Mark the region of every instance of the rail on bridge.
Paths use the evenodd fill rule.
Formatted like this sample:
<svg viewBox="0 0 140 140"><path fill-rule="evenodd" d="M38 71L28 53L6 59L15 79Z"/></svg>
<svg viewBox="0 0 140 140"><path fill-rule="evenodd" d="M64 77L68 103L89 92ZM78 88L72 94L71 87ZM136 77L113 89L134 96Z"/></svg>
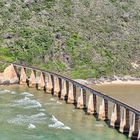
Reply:
<svg viewBox="0 0 140 140"><path fill-rule="evenodd" d="M39 90L43 90L46 92L58 97L59 99L64 100L68 103L73 104L75 105L77 109L82 109L86 112L84 113L95 116L98 120L102 120L106 121L109 126L118 129L121 133L125 133L126 134L132 139L140 139L140 111L122 102L90 88L75 81L60 75L47 71L42 70L38 68L22 65L16 63L12 63L11 65L6 68L8 72L5 74L10 78L16 78L18 79L18 83L22 85L27 85L30 87L34 87L38 89Z"/></svg>

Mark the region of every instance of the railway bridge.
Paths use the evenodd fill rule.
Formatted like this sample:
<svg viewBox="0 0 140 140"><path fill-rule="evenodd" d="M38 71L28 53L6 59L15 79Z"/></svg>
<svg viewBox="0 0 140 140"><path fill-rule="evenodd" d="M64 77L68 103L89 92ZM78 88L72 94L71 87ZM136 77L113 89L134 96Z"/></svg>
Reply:
<svg viewBox="0 0 140 140"><path fill-rule="evenodd" d="M26 85L31 88L37 88L37 90L43 90L47 93L57 97L61 100L65 100L67 102L65 103L74 104L77 109L83 109L85 112L85 114L92 115L98 119L96 120L101 120L106 122L109 126L115 129L124 134L127 134L129 138L136 140L140 139L140 111L123 102L108 96L100 92L94 90L86 86L68 78L48 71L45 71L41 69L29 66L19 64L15 63L11 63L4 71L3 73L0 73L0 81L2 77L4 79L3 84L5 83L14 84L16 83L22 85Z"/></svg>

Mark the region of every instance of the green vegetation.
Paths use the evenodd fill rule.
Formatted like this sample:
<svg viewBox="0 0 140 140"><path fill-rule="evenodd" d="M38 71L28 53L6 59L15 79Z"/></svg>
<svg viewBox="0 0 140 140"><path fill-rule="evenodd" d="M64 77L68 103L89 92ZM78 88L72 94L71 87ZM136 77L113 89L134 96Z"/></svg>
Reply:
<svg viewBox="0 0 140 140"><path fill-rule="evenodd" d="M76 1L68 0L63 0L59 1L55 0L12 0L14 1L1 0L0 3L0 60L5 60L11 62L25 63L40 67L52 71L63 74L72 78L81 78L85 79L89 77L95 77L117 75L129 75L140 76L140 10L140 0L129 0L125 1L117 0L80 0ZM137 64L136 68L131 64Z"/></svg>

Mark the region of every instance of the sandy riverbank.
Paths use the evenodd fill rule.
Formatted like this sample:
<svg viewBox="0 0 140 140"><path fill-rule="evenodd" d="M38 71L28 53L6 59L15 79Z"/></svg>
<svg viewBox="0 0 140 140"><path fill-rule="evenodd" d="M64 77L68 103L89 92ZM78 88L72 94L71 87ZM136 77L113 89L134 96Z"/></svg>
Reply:
<svg viewBox="0 0 140 140"><path fill-rule="evenodd" d="M117 85L122 84L120 85L124 84L135 85L140 85L140 81L138 80L133 81L129 80L127 81L115 80L117 81L112 81L110 82L106 81L95 84L98 85L111 85L109 84Z"/></svg>

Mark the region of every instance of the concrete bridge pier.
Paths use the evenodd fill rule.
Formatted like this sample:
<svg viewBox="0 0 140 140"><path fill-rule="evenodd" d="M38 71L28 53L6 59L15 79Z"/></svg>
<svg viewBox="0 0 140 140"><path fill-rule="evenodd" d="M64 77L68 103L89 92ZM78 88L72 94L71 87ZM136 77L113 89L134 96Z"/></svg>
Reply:
<svg viewBox="0 0 140 140"><path fill-rule="evenodd" d="M96 107L97 103L96 96L97 95L91 94L90 93L89 98L87 110L87 114L91 115L95 115L97 112L96 113L97 109L97 105Z"/></svg>
<svg viewBox="0 0 140 140"><path fill-rule="evenodd" d="M86 108L86 90L85 90L81 88L80 91L80 96L78 97L77 104L77 108L80 109Z"/></svg>
<svg viewBox="0 0 140 140"><path fill-rule="evenodd" d="M20 84L23 85L27 84L27 78L28 80L26 73L26 68L22 67L21 69L20 76Z"/></svg>
<svg viewBox="0 0 140 140"><path fill-rule="evenodd" d="M6 68L5 69L3 73L0 73L2 75L2 79L1 79L5 84L5 81L9 81L7 82L12 84L15 83L19 83L19 76L17 70L17 68L12 64L10 65Z"/></svg>
<svg viewBox="0 0 140 140"><path fill-rule="evenodd" d="M60 88L60 79L59 78L54 76L54 91L53 95L58 97L60 94L61 89Z"/></svg>
<svg viewBox="0 0 140 140"><path fill-rule="evenodd" d="M138 139L139 140L140 138L140 130L139 128Z"/></svg>
<svg viewBox="0 0 140 140"><path fill-rule="evenodd" d="M138 139L139 131L139 116L138 115L133 113L131 119L130 127L129 134L129 138L136 140Z"/></svg>
<svg viewBox="0 0 140 140"><path fill-rule="evenodd" d="M41 72L40 77L38 83L37 89L40 90L45 90L46 88L45 75L43 72Z"/></svg>
<svg viewBox="0 0 140 140"><path fill-rule="evenodd" d="M120 126L120 106L118 104L114 104L113 107L113 109L111 117L110 126L114 128L119 128Z"/></svg>
<svg viewBox="0 0 140 140"><path fill-rule="evenodd" d="M36 71L35 70L31 70L31 74L29 80L29 84L28 82L29 87L36 87L37 82L36 81Z"/></svg>
<svg viewBox="0 0 140 140"><path fill-rule="evenodd" d="M102 102L99 108L99 110L98 119L101 120L107 121L108 119L108 101L106 99L102 99Z"/></svg>
<svg viewBox="0 0 140 140"><path fill-rule="evenodd" d="M52 95L53 91L54 83L54 79L53 75L48 74L48 78L46 87L46 91L47 93L51 93Z"/></svg>
<svg viewBox="0 0 140 140"><path fill-rule="evenodd" d="M69 83L69 87L68 96L67 103L75 103L74 93L76 93L76 88L70 81Z"/></svg>
<svg viewBox="0 0 140 140"><path fill-rule="evenodd" d="M67 95L67 90L68 92L67 88L68 90L67 81L66 80L62 80L62 89L60 99L65 100Z"/></svg>
<svg viewBox="0 0 140 140"><path fill-rule="evenodd" d="M129 127L130 129L129 121L130 119L129 110L123 107L122 106L121 117L120 121L121 119L119 131L122 133L129 133Z"/></svg>

